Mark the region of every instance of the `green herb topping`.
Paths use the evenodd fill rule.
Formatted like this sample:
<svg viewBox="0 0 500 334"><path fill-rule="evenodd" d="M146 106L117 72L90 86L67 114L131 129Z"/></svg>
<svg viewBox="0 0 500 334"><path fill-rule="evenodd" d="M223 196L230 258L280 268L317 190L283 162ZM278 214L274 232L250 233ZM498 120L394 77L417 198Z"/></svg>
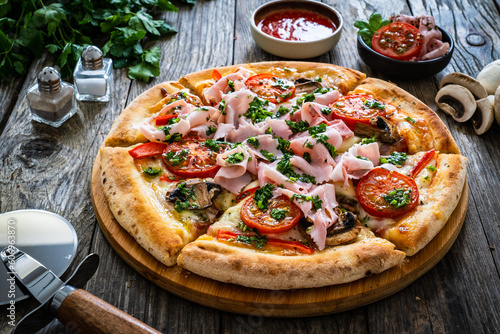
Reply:
<svg viewBox="0 0 500 334"><path fill-rule="evenodd" d="M277 159L272 153L262 149L261 151L260 149L260 152L268 161L273 162L277 160Z"/></svg>
<svg viewBox="0 0 500 334"><path fill-rule="evenodd" d="M149 167L146 169L145 168L141 166L144 173L145 173L150 176L156 176L162 173L162 172L161 168L157 168Z"/></svg>
<svg viewBox="0 0 500 334"><path fill-rule="evenodd" d="M274 188L272 184L266 184L265 186L260 188L255 191L254 196L254 200L256 204L256 205L260 210L265 211L268 209L269 201L273 196L273 192Z"/></svg>
<svg viewBox="0 0 500 334"><path fill-rule="evenodd" d="M383 104L374 99L368 99L364 101L364 105L369 108L383 110L387 109L385 108L387 107Z"/></svg>
<svg viewBox="0 0 500 334"><path fill-rule="evenodd" d="M261 99L257 97L254 97L253 101L249 103L249 108L243 116L244 116L252 120L253 123L258 123L263 121L267 118L269 117L273 117L274 115L273 113L265 109L264 107L269 105L269 101L267 100Z"/></svg>
<svg viewBox="0 0 500 334"><path fill-rule="evenodd" d="M272 218L278 221L279 221L283 220L286 216L286 213L289 211L286 209L272 209L270 215Z"/></svg>
<svg viewBox="0 0 500 334"><path fill-rule="evenodd" d="M308 195L298 194L294 194L291 199L291 200L298 199L299 202L305 201L309 201L313 203L312 204L315 210L317 210L321 209L323 201L319 198L319 195L317 195L313 197Z"/></svg>
<svg viewBox="0 0 500 334"><path fill-rule="evenodd" d="M371 138L363 138L361 141L361 145L365 145L376 142L376 138L377 139L375 135Z"/></svg>
<svg viewBox="0 0 500 334"><path fill-rule="evenodd" d="M406 189L402 188L398 188L400 189L394 189L386 194L382 196L386 202L397 209L402 208L403 208L411 202L411 192L412 192L411 188Z"/></svg>
<svg viewBox="0 0 500 334"><path fill-rule="evenodd" d="M244 153L240 152L236 152L238 153L233 153L228 155L228 157L224 160L227 161L229 163L234 164L242 162L244 159Z"/></svg>
<svg viewBox="0 0 500 334"><path fill-rule="evenodd" d="M260 143L258 139L254 137L250 137L248 138L247 139L247 143L257 149L258 148L260 147Z"/></svg>
<svg viewBox="0 0 500 334"><path fill-rule="evenodd" d="M291 128L293 133L297 133L305 131L309 128L309 124L307 121L301 120L300 122L296 122L288 120L285 120L286 124Z"/></svg>
<svg viewBox="0 0 500 334"><path fill-rule="evenodd" d="M213 134L217 131L217 128L214 126L210 125L208 128L207 132L206 130L206 135L209 136Z"/></svg>
<svg viewBox="0 0 500 334"><path fill-rule="evenodd" d="M438 169L436 167L432 165L429 165L426 167L429 171L434 172Z"/></svg>
<svg viewBox="0 0 500 334"><path fill-rule="evenodd" d="M402 152L395 152L390 155L390 156L386 158L382 158L382 157L379 159L380 163L390 163L397 166L403 166L405 162L407 159L407 154Z"/></svg>
<svg viewBox="0 0 500 334"><path fill-rule="evenodd" d="M187 156L191 153L190 152L189 150L185 148L181 150L176 152L169 152L163 155L168 162L173 166L178 166L181 162L185 161Z"/></svg>
<svg viewBox="0 0 500 334"><path fill-rule="evenodd" d="M374 12L370 17L367 22L360 20L355 21L354 26L359 29L358 33L366 44L371 48L372 46L372 40L374 33L382 27L391 23L389 19L383 19L380 13Z"/></svg>

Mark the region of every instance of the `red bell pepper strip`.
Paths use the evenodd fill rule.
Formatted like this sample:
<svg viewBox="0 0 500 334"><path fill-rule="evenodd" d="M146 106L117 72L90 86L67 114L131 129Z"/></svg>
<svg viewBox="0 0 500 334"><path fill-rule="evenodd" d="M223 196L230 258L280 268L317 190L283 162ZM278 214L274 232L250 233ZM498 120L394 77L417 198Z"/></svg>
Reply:
<svg viewBox="0 0 500 334"><path fill-rule="evenodd" d="M128 151L130 155L131 156L135 159L144 157L148 157L162 154L165 149L167 146L166 144L155 142L150 142L143 144L136 147Z"/></svg>
<svg viewBox="0 0 500 334"><path fill-rule="evenodd" d="M259 187L256 187L249 189L242 192L236 197L235 201L238 203L245 198L250 195L255 193L256 190L260 188Z"/></svg>
<svg viewBox="0 0 500 334"><path fill-rule="evenodd" d="M424 167L428 165L428 164L434 157L437 153L438 152L434 149L430 150L431 151L426 152L411 171L409 176L414 179L421 171Z"/></svg>
<svg viewBox="0 0 500 334"><path fill-rule="evenodd" d="M277 239L267 239L266 246L269 246L284 249L291 250L306 254L311 254L315 251L312 248L308 247L303 244L299 242L293 241L288 241ZM217 232L217 239L222 240L226 240L237 241L238 236L251 237L255 235L242 234L238 234L220 229Z"/></svg>
<svg viewBox="0 0 500 334"><path fill-rule="evenodd" d="M167 125L169 120L173 118L175 118L179 116L176 114L170 114L168 115L162 115L158 116L155 120L155 123L158 127L159 126Z"/></svg>
<svg viewBox="0 0 500 334"><path fill-rule="evenodd" d="M211 77L214 81L217 81L221 79L222 77L222 76L218 70L214 69L212 72Z"/></svg>

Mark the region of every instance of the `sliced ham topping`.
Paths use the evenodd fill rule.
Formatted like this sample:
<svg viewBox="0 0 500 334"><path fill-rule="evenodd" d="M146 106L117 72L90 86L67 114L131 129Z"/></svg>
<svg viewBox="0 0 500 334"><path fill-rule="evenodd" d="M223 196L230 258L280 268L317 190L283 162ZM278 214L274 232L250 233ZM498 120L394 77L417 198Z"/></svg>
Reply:
<svg viewBox="0 0 500 334"><path fill-rule="evenodd" d="M247 171L253 174L257 174L257 162L253 153L244 146L237 146L236 148L217 155L217 162L221 167L214 178L215 182L235 194L239 194L242 188L252 181L252 177ZM243 154L243 158L241 162L232 163L228 161L233 154Z"/></svg>
<svg viewBox="0 0 500 334"><path fill-rule="evenodd" d="M340 94L338 90L334 90L328 92L324 94L316 94L315 97L315 102L321 105L327 106L336 101L337 101L340 96Z"/></svg>
<svg viewBox="0 0 500 334"><path fill-rule="evenodd" d="M218 120L221 122L234 125L237 130L239 123L239 119L246 113L249 108L249 103L253 101L256 96L253 92L247 89L242 90L238 91L224 95L225 106L225 114Z"/></svg>
<svg viewBox="0 0 500 334"><path fill-rule="evenodd" d="M154 118L152 118L134 127L140 132L140 133L150 141L159 142L166 142L166 133L162 130L158 130L154 125L150 124ZM168 125L169 129L169 134L172 135L178 133L184 136L188 133L191 127L189 122L185 119L180 119L179 122L172 125Z"/></svg>
<svg viewBox="0 0 500 334"><path fill-rule="evenodd" d="M295 156L290 159L290 163L295 167L299 169L304 173L309 175L314 176L317 183L321 183L329 181L329 176L333 170L333 166L329 164L325 163L308 163L303 157Z"/></svg>
<svg viewBox="0 0 500 334"><path fill-rule="evenodd" d="M217 105L222 99L223 95L228 93L231 91L231 87L229 85L229 81L232 81L234 85L234 90L237 91L243 88L245 80L250 76L249 72L243 68L239 68L237 72L228 74L224 76L220 79L213 85L204 91L203 93L205 100L213 105Z"/></svg>
<svg viewBox="0 0 500 334"><path fill-rule="evenodd" d="M333 182L343 181L346 186L348 185L348 179L358 179L362 177L377 165L379 164L380 153L379 148L377 143L370 143L372 144L364 145L356 144L348 150L349 151L336 158L337 165L329 176Z"/></svg>

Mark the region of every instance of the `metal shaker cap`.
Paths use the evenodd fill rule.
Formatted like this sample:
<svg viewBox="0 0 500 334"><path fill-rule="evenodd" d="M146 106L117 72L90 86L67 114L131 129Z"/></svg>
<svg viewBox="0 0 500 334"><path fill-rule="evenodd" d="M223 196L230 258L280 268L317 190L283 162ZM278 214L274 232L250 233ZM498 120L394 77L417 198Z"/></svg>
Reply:
<svg viewBox="0 0 500 334"><path fill-rule="evenodd" d="M91 45L84 49L81 56L82 64L84 70L98 70L103 68L103 54L101 50L97 47L93 45Z"/></svg>
<svg viewBox="0 0 500 334"><path fill-rule="evenodd" d="M60 91L61 87L61 77L59 72L55 68L47 66L40 71L37 77L38 87L41 92L52 93L56 93Z"/></svg>

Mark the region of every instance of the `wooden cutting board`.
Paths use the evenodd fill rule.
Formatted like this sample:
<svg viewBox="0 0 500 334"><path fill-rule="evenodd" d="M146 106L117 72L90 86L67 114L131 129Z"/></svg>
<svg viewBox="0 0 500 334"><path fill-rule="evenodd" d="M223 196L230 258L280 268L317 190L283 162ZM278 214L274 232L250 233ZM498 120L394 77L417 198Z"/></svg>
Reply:
<svg viewBox="0 0 500 334"><path fill-rule="evenodd" d="M177 266L168 267L159 262L138 244L119 224L114 218L104 197L100 176L100 159L98 154L93 167L91 183L91 191L94 209L100 226L107 239L118 254L131 266L147 279L168 291L196 303L230 312L270 317L290 317L313 316L339 312L359 307L382 299L403 289L429 270L441 260L451 247L461 230L467 210L469 188L466 181L462 196L456 208L445 227L427 246L414 256L406 259L403 264L376 275L370 276L351 283L320 288L277 291L254 289L216 281L199 276Z"/></svg>

